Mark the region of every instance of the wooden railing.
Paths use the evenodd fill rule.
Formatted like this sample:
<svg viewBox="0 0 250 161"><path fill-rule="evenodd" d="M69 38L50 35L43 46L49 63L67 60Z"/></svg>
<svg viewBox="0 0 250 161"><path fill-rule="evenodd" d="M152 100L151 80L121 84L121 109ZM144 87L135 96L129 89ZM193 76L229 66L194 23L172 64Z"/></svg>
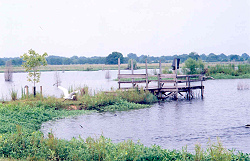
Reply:
<svg viewBox="0 0 250 161"><path fill-rule="evenodd" d="M162 93L166 92L170 92L171 95L176 95L181 92L187 92L189 97L190 95L191 90L196 89L201 89L201 96L203 97L204 88L203 84L204 78L204 76L199 74L191 75L187 75L167 74L162 74L161 71L161 63L159 63L159 73L156 80L153 80L149 81L148 76L149 78L147 67L147 60L145 64L146 70L146 74L134 74L133 70L133 66L131 70L133 72L130 74L121 74L120 71L120 59L118 59L118 79L119 89L121 88L121 84L126 83L130 83L132 84L132 88L134 88L136 84L141 83L145 83L146 87L144 89L156 92L161 95ZM156 81L158 86L150 87L148 86L150 81ZM192 82L199 82L200 80L201 84L201 85L191 85ZM175 69L173 73L177 73L177 69ZM133 64L133 62L130 63Z"/></svg>

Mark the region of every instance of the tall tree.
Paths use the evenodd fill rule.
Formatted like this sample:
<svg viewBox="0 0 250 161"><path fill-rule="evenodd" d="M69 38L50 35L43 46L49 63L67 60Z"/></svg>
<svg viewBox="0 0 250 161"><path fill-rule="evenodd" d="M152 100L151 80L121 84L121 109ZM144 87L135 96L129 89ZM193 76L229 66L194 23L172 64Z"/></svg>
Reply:
<svg viewBox="0 0 250 161"><path fill-rule="evenodd" d="M249 59L249 55L247 53L243 53L241 56L244 60L248 60Z"/></svg>
<svg viewBox="0 0 250 161"><path fill-rule="evenodd" d="M0 66L5 65L5 61L1 59L0 60Z"/></svg>
<svg viewBox="0 0 250 161"><path fill-rule="evenodd" d="M199 53L194 52L190 52L192 53L189 53L188 58L191 58L197 61L200 57L198 54Z"/></svg>
<svg viewBox="0 0 250 161"><path fill-rule="evenodd" d="M239 61L240 60L240 56L238 55L229 55L230 61Z"/></svg>
<svg viewBox="0 0 250 161"><path fill-rule="evenodd" d="M217 62L218 60L218 56L213 53L210 53L208 56L206 61L209 62Z"/></svg>
<svg viewBox="0 0 250 161"><path fill-rule="evenodd" d="M222 53L218 56L218 60L221 61L225 62L228 61L228 57L223 53Z"/></svg>
<svg viewBox="0 0 250 161"><path fill-rule="evenodd" d="M22 66L24 67L27 72L29 72L27 77L30 82L34 83L34 96L36 95L35 84L39 82L40 80L40 74L38 69L41 65L46 66L47 64L46 58L45 58L47 55L46 51L43 55L40 55L33 50L31 48L28 52L28 53L29 54L25 53L21 56L19 57L23 58L24 62Z"/></svg>
<svg viewBox="0 0 250 161"><path fill-rule="evenodd" d="M118 64L118 58L120 58L120 63L123 63L124 59L123 55L121 54L123 53L117 52L113 52L107 56L106 59L106 64Z"/></svg>
<svg viewBox="0 0 250 161"><path fill-rule="evenodd" d="M137 61L138 61L138 56L137 55L133 53L130 53L126 56L130 59L133 59Z"/></svg>

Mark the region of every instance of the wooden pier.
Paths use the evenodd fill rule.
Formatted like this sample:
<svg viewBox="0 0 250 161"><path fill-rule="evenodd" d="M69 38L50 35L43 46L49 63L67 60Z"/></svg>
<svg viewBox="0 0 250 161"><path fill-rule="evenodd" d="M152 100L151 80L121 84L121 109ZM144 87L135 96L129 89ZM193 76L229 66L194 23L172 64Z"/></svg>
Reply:
<svg viewBox="0 0 250 161"><path fill-rule="evenodd" d="M155 77L155 75L153 75L149 76L147 66L147 60L145 63L145 74L134 74L133 67L133 65L131 65L131 74L121 74L120 71L120 59L118 59L118 85L119 89L129 89L138 87L139 83L143 89L143 90L147 90L151 92L157 96L159 98L166 98L173 97L174 99L178 99L178 95L185 96L185 98L190 99L194 97L192 91L195 90L200 90L201 98L203 98L204 92L204 88L203 81L205 81L204 76L202 75L177 75L177 60L175 59L173 64L174 68L173 72L175 73L173 74L162 74L161 66L161 62L159 62L159 74L157 74L157 79L151 80L149 80L149 77ZM132 84L132 86L123 88L120 86L123 84ZM132 61L131 64L133 63ZM153 84L155 85L150 85Z"/></svg>

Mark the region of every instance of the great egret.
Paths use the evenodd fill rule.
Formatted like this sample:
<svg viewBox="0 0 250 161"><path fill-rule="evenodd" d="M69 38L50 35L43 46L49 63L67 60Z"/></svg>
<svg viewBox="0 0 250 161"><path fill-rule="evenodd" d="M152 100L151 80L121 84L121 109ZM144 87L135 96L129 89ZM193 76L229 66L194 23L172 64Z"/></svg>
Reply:
<svg viewBox="0 0 250 161"><path fill-rule="evenodd" d="M76 93L80 92L78 91L74 91L70 93L69 93L67 89L61 86L58 86L58 88L62 90L64 94L64 97L62 98L66 99L64 101L67 99L75 100L76 96L75 97Z"/></svg>

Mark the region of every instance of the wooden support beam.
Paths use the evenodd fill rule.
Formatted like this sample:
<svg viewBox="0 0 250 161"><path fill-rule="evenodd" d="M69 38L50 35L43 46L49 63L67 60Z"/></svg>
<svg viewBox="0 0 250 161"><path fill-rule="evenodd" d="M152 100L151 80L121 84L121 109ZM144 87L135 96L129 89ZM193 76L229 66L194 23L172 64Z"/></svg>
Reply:
<svg viewBox="0 0 250 161"><path fill-rule="evenodd" d="M120 90L120 77L119 79L120 71L120 58L118 58L118 87Z"/></svg>
<svg viewBox="0 0 250 161"><path fill-rule="evenodd" d="M25 88L26 90L26 99L28 99L29 93L28 87L29 88L26 84Z"/></svg>
<svg viewBox="0 0 250 161"><path fill-rule="evenodd" d="M178 89L177 85L178 87L177 82L178 84L177 79L177 59L174 59L175 63L174 61L175 65L175 69L174 72L176 76L175 76L174 80L175 80L174 86L175 84L176 90L175 95L175 99L178 99Z"/></svg>
<svg viewBox="0 0 250 161"><path fill-rule="evenodd" d="M40 86L40 94L42 97L42 86Z"/></svg>
<svg viewBox="0 0 250 161"><path fill-rule="evenodd" d="M159 60L159 74L162 74L162 67L161 60Z"/></svg>
<svg viewBox="0 0 250 161"><path fill-rule="evenodd" d="M148 79L148 74L147 63L147 59L146 58L145 63L146 77L146 89L148 89L148 82L149 84Z"/></svg>
<svg viewBox="0 0 250 161"><path fill-rule="evenodd" d="M201 98L203 99L204 90L203 87L204 89L203 82L203 76L200 76L201 84Z"/></svg>
<svg viewBox="0 0 250 161"><path fill-rule="evenodd" d="M132 76L134 74L133 65L133 59L131 59L131 70ZM135 85L133 82L134 82L134 78L132 78L132 89L133 87L134 89Z"/></svg>
<svg viewBox="0 0 250 161"><path fill-rule="evenodd" d="M160 74L160 77L163 78L176 78L176 74Z"/></svg>
<svg viewBox="0 0 250 161"><path fill-rule="evenodd" d="M146 74L118 74L118 78L132 78L130 79L135 78L146 78Z"/></svg>

